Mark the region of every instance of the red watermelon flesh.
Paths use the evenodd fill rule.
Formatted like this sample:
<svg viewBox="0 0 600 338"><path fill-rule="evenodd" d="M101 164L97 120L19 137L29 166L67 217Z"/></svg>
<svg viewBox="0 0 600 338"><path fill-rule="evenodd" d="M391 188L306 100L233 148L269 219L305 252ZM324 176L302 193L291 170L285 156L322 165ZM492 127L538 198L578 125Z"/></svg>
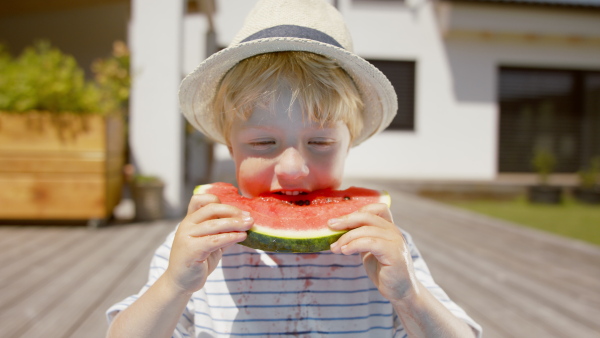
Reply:
<svg viewBox="0 0 600 338"><path fill-rule="evenodd" d="M222 203L231 205L250 212L255 221L255 225L248 232L248 238L240 244L267 251L290 252L315 252L329 249L329 245L337 240L346 231L333 231L326 225L329 219L343 216L351 213L366 205L374 203L386 203L390 206L390 199L387 193L364 188L354 187L344 190L325 189L296 195L288 195L277 193L270 193L254 198L247 198L240 195L236 187L227 183L214 183L197 187L194 193L209 193L218 196Z"/></svg>

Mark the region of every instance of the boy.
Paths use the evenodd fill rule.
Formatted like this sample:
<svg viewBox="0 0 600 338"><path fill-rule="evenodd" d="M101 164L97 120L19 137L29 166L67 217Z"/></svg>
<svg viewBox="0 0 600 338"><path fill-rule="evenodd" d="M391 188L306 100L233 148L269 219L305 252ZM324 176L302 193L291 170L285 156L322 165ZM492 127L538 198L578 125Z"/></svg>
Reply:
<svg viewBox="0 0 600 338"><path fill-rule="evenodd" d="M149 282L140 292L109 309L108 316L112 322L108 336L141 337L281 336L285 335L367 337L473 337L480 334L480 328L436 286L411 239L394 224L389 209L383 204L368 205L355 213L328 221L333 230L350 230L331 246L331 251L313 254L267 253L235 244L244 240L254 221L249 214L231 206L220 204L216 195L193 195L186 216L177 229L157 251L152 263ZM385 128L396 112L396 97L388 80L370 64L350 52L350 39L339 12L322 0L264 0L257 4L232 46L210 57L183 81L180 93L181 109L192 124L214 140L228 145L236 167L236 176L240 193L251 198L264 193L296 194L340 186L346 156L349 149Z"/></svg>

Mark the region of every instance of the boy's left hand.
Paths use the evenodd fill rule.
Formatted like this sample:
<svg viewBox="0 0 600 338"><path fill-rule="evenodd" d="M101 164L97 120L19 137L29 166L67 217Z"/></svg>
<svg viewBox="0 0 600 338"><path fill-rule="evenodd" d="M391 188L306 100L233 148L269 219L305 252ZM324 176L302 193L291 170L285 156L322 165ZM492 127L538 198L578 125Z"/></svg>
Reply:
<svg viewBox="0 0 600 338"><path fill-rule="evenodd" d="M417 290L417 281L413 269L411 255L400 229L393 223L391 212L385 204L378 203L365 206L358 211L343 217L330 220L329 225L332 230L350 230L331 245L331 252L339 254L350 255L356 253L360 253L368 276L377 287L382 295L390 301L399 301Z"/></svg>

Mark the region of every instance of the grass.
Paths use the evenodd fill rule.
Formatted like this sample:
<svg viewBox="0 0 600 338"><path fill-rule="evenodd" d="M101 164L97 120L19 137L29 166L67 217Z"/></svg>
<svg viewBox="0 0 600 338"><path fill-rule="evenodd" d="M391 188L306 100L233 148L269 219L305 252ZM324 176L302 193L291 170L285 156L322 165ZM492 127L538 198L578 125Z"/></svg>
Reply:
<svg viewBox="0 0 600 338"><path fill-rule="evenodd" d="M600 205L587 205L579 203L568 196L561 205L550 205L532 204L527 201L525 197L520 197L514 200L502 201L482 199L472 200L444 200L444 202L466 209L526 226L568 237L585 241L593 244L600 245Z"/></svg>

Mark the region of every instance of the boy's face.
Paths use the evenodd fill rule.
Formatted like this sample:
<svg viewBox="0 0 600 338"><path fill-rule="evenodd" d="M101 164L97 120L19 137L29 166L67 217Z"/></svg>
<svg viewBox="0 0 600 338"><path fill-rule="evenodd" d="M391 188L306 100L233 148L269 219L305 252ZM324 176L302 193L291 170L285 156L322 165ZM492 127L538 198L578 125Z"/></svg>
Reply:
<svg viewBox="0 0 600 338"><path fill-rule="evenodd" d="M345 159L350 146L350 133L344 122L338 122L323 126L303 116L297 99L290 107L291 94L287 90L278 96L272 107L256 107L248 121L237 119L232 126L229 148L235 163L237 180L241 193L248 197L255 197L267 192L277 192L293 194L327 188L338 188L341 183Z"/></svg>

